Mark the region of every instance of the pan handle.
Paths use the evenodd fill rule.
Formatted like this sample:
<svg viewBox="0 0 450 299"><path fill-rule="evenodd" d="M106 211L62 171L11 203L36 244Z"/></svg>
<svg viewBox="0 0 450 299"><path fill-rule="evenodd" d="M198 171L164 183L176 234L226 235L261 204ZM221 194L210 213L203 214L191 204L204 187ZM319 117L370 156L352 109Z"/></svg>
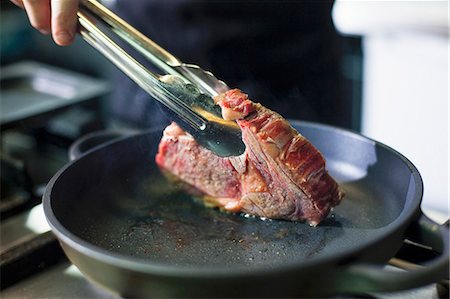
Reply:
<svg viewBox="0 0 450 299"><path fill-rule="evenodd" d="M138 132L134 130L103 130L89 133L81 137L74 142L69 148L69 153L68 153L70 161L76 160L81 156L89 151L94 149L107 143L111 142L120 138L132 135Z"/></svg>
<svg viewBox="0 0 450 299"><path fill-rule="evenodd" d="M396 291L420 287L444 279L448 279L449 271L449 228L444 225L440 226L422 214L418 220L414 222L407 232L407 235L411 234L415 239L414 241L431 248L439 253L435 258L423 264L416 269L409 271L395 271L382 268L378 266L365 264L359 264L351 265L340 271L336 277L336 291L340 293L348 293L355 294L360 293Z"/></svg>

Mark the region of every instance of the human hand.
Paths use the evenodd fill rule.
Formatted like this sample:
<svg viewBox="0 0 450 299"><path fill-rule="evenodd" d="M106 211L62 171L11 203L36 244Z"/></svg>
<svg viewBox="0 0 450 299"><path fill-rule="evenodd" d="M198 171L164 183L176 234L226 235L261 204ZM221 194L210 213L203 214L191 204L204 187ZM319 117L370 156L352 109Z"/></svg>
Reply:
<svg viewBox="0 0 450 299"><path fill-rule="evenodd" d="M65 46L71 44L76 33L77 25L77 13L79 0L9 0L14 4L24 9L32 26L44 34L51 34L55 43L61 46Z"/></svg>

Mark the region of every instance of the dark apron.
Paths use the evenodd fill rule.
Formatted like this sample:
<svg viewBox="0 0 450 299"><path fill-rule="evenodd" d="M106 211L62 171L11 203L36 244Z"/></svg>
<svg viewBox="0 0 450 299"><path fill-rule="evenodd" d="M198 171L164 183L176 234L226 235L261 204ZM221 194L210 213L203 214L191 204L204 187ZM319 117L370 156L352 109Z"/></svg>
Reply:
<svg viewBox="0 0 450 299"><path fill-rule="evenodd" d="M143 0L118 0L114 10L123 18L184 62L198 64L203 68L211 71L231 87L239 88L250 95L250 98L280 113L285 117L321 122L346 127L350 124L349 109L343 101L340 68L340 40L334 28L331 17L332 1L198 1L176 0L167 1ZM147 127L168 122L153 100L122 74L119 74L120 88L116 88L113 101L113 112L118 117L137 126Z"/></svg>

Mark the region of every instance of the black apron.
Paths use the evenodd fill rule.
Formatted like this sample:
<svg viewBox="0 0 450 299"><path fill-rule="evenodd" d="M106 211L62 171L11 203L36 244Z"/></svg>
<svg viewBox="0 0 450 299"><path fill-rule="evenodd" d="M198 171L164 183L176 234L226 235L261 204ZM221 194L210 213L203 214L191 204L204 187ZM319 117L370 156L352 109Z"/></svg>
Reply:
<svg viewBox="0 0 450 299"><path fill-rule="evenodd" d="M250 95L251 99L264 105L288 118L315 121L346 127L350 124L350 110L344 103L342 93L342 80L340 72L341 41L334 28L331 17L332 1L231 1L145 0L118 0L114 11L138 29L184 62L197 64L213 73L233 88L239 88ZM153 100L122 74L119 75L120 87L115 90L113 112L120 118L141 127L145 127L168 122Z"/></svg>

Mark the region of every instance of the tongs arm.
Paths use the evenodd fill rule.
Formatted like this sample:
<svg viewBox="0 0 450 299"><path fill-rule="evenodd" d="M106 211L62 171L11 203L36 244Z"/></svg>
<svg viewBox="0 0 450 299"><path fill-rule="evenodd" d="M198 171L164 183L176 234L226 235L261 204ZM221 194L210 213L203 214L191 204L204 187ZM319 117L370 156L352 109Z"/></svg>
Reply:
<svg viewBox="0 0 450 299"><path fill-rule="evenodd" d="M167 107L183 118L185 122L199 130L204 130L207 120L195 113L185 104L167 90L159 79L158 76L147 69L127 53L118 45L102 32L90 19L86 12L81 8L78 13L80 28L80 34L86 41L100 52L143 89Z"/></svg>
<svg viewBox="0 0 450 299"><path fill-rule="evenodd" d="M183 63L177 58L154 42L101 4L95 0L81 0L81 5L96 15L110 26L112 31L129 44L162 71L167 74L179 76L197 86L201 91L209 96L213 97L229 89L225 83L215 78L213 74L205 71L195 65L187 65Z"/></svg>
<svg viewBox="0 0 450 299"><path fill-rule="evenodd" d="M216 105L211 97L228 89L227 85L218 80L210 73L204 71L198 67L183 64L175 57L128 24L95 0L81 0L78 16L80 27L79 32L84 39L126 74L130 78L154 98L171 110L163 109L167 114L196 139L199 144L213 151L220 156L234 156L242 154L245 149L241 131L235 122L224 120L221 116L220 108ZM168 75L161 76L151 72L125 51L102 30L103 27L112 32L123 41L127 43L137 50L156 66Z"/></svg>
<svg viewBox="0 0 450 299"><path fill-rule="evenodd" d="M90 0L82 0L81 5L110 25L113 31L124 40L126 41L141 53L155 65L168 74L175 74L173 67L180 66L182 62L136 29L113 13L108 9L96 1Z"/></svg>

